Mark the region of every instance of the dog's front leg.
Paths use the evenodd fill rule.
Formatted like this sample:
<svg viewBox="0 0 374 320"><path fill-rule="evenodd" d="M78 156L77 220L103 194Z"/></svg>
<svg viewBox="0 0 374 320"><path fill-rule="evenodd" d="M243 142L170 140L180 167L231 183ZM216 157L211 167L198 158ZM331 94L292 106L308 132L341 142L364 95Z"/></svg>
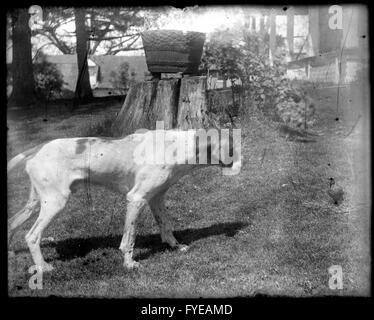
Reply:
<svg viewBox="0 0 374 320"><path fill-rule="evenodd" d="M167 214L164 202L164 192L155 196L151 199L149 203L151 208L151 210L160 229L161 239L163 243L167 243L171 248L177 248L182 251L187 251L188 246L177 243L179 242L175 238L172 231L172 227L167 216Z"/></svg>
<svg viewBox="0 0 374 320"><path fill-rule="evenodd" d="M146 200L142 198L138 198L133 196L127 196L128 200L126 217L125 221L124 234L121 242L120 249L124 255L124 268L131 269L139 267L140 265L139 263L133 260L133 253L135 241L136 234L135 223L136 225L136 220L146 203Z"/></svg>

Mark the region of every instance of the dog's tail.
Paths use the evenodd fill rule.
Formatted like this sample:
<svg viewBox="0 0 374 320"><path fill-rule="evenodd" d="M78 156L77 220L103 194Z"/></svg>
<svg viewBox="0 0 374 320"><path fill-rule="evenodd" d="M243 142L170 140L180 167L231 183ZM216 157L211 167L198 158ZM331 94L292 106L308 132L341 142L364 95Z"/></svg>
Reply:
<svg viewBox="0 0 374 320"><path fill-rule="evenodd" d="M7 172L9 172L20 165L24 163L35 155L45 144L46 143L43 143L19 154L10 160L7 164Z"/></svg>

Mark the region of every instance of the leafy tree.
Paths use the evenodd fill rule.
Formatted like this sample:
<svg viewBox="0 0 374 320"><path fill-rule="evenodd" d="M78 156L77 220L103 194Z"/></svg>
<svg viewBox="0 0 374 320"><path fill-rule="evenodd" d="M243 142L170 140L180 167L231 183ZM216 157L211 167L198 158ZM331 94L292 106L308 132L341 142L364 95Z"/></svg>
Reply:
<svg viewBox="0 0 374 320"><path fill-rule="evenodd" d="M119 80L123 87L127 87L128 86L129 78L129 69L130 67L128 62L124 62L120 65L119 70L119 77L118 75Z"/></svg>
<svg viewBox="0 0 374 320"><path fill-rule="evenodd" d="M135 80L136 74L135 70L133 69L130 70L130 66L128 62L123 62L120 66L118 72L112 71L110 74L111 79L110 80L114 88L118 89L120 91L124 94L128 91L127 90Z"/></svg>
<svg viewBox="0 0 374 320"><path fill-rule="evenodd" d="M74 21L75 17L73 8L55 7L48 8L43 8L43 21L38 21L39 27L32 30L32 36L38 38L39 42L43 43L42 47L51 46L55 46L63 54L71 54L75 53L76 47L74 41L71 40L75 38L75 34L68 34L61 31L65 26Z"/></svg>
<svg viewBox="0 0 374 320"><path fill-rule="evenodd" d="M141 7L133 8L128 7L124 8L117 7L111 8L85 8L85 22L91 45L89 54L95 54L99 48L106 54L114 55L122 51L134 50L140 37L139 31L143 28L145 24L150 25L152 20L157 18L161 14L157 11L152 14L150 9L142 9ZM51 45L56 47L64 54L71 54L75 52L75 32L64 31L64 27L75 19L74 9L68 8L46 8L44 14L44 20L39 27L33 31L33 36L37 37L44 42L43 46Z"/></svg>
<svg viewBox="0 0 374 320"><path fill-rule="evenodd" d="M105 50L107 55L114 55L120 52L125 51L134 50L136 47L136 43L140 37L139 31L145 22L145 18L141 8L118 8L90 8L87 12L89 16L91 35L91 39L93 43L90 54L93 54L99 47Z"/></svg>

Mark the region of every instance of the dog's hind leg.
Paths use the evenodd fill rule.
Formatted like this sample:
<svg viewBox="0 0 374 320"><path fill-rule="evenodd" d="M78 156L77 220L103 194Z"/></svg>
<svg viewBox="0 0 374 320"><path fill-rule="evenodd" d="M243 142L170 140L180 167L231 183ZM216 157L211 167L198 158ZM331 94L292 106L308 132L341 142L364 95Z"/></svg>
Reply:
<svg viewBox="0 0 374 320"><path fill-rule="evenodd" d="M29 248L34 262L36 266L41 268L43 272L44 271L50 271L54 268L44 261L41 251L40 246L41 237L44 230L55 216L63 209L67 201L69 193L62 194L62 193L55 191L48 190L48 193L40 193L40 199L41 207L40 211L39 216L34 224L28 233L26 234L25 239Z"/></svg>
<svg viewBox="0 0 374 320"><path fill-rule="evenodd" d="M22 225L25 221L29 219L31 216L36 210L37 206L39 203L39 197L37 193L33 184L31 184L31 188L29 197L28 201L24 207L23 209L22 209L10 218L9 217L8 224L8 245L9 247L11 243L14 235L17 228Z"/></svg>
<svg viewBox="0 0 374 320"><path fill-rule="evenodd" d="M149 202L150 207L156 221L159 226L160 230L161 238L162 242L170 245L171 247L180 249L182 251L188 250L188 246L179 244L174 236L172 231L172 227L167 214L164 202L164 193L161 193L154 196Z"/></svg>
<svg viewBox="0 0 374 320"><path fill-rule="evenodd" d="M139 215L147 202L142 196L129 192L127 196L128 203L127 208L125 223L124 232L120 246L120 250L124 253L124 268L131 269L139 267L140 265L139 263L133 260L133 252L135 241L136 233L135 226L136 220Z"/></svg>

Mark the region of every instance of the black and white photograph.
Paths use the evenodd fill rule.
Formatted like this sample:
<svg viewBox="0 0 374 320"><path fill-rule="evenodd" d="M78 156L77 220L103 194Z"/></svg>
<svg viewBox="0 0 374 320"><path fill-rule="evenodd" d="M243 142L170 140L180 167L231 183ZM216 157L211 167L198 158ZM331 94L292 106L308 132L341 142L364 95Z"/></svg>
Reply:
<svg viewBox="0 0 374 320"><path fill-rule="evenodd" d="M8 297L106 298L173 298L330 297L369 297L371 293L371 187L369 37L369 8L362 4L242 5L146 6L104 6L47 6L36 2L32 5L7 8L6 16L6 112ZM214 314L228 316L236 310L229 304L204 305L204 299L195 305L186 305L184 309L146 304L137 311L139 316L172 317Z"/></svg>

